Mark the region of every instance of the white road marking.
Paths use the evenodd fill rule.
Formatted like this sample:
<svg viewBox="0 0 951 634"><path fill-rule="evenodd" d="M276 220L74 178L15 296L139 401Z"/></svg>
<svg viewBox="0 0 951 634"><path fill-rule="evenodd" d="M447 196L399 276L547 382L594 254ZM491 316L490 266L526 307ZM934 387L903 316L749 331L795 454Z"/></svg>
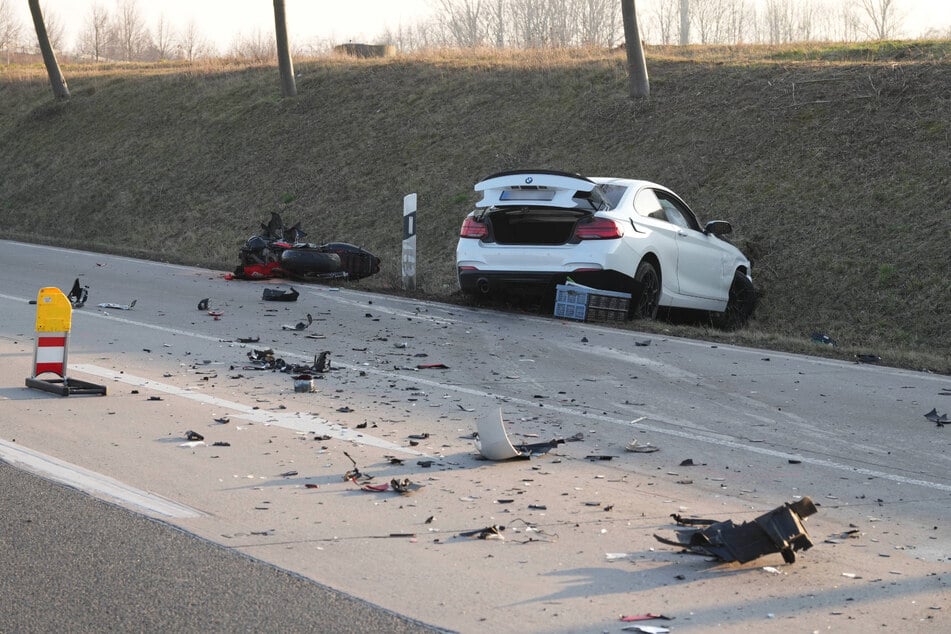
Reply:
<svg viewBox="0 0 951 634"><path fill-rule="evenodd" d="M794 454L746 444L723 438L699 435L696 430L685 431L625 420L589 412L583 415L573 409L546 403L546 410L584 418L699 442L787 460L796 459L803 463L848 473L883 479L901 484L910 485L951 493L951 485L929 481L837 462L830 460ZM442 383L417 376L336 362L338 366L353 370L360 370L392 379L408 381L450 391L528 406L537 406L537 402L462 386ZM160 331L221 343L221 338L183 330L154 325L108 314L84 312L78 312L79 315L102 318ZM840 368L854 366L844 362L780 353L770 353L774 357ZM946 378L896 369L872 366L866 367L859 366L860 370L874 372L887 372L896 376L914 376L920 379L946 382ZM305 360L302 355L288 351L274 350L282 356ZM760 354L757 350L724 345L724 349ZM679 339L677 341L692 345L709 347L709 343ZM109 370L98 368L100 372L106 372L120 380L127 375L119 375ZM0 298L27 301L21 298L0 294ZM390 450L408 451L403 447L391 445ZM155 383L149 382L150 387L155 387Z"/></svg>
<svg viewBox="0 0 951 634"><path fill-rule="evenodd" d="M79 489L95 497L112 501L120 505L156 518L190 518L201 517L205 514L191 507L167 499L160 496L128 485L107 476L32 450L19 444L0 439L0 458L12 465Z"/></svg>
<svg viewBox="0 0 951 634"><path fill-rule="evenodd" d="M235 412L235 417L264 425L272 425L303 432L313 432L346 441L372 446L390 451L419 455L425 455L420 452L348 428L308 413L294 412L276 412L257 409L251 406L151 380L88 364L70 364L70 369L97 377L168 394Z"/></svg>

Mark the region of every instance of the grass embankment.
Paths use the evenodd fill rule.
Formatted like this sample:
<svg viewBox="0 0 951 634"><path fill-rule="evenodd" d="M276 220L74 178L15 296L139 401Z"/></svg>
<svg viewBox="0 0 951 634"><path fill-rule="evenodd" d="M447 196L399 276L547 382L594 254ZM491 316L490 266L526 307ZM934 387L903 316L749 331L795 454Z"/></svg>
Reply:
<svg viewBox="0 0 951 634"><path fill-rule="evenodd" d="M0 76L0 236L227 269L237 265L237 249L274 210L304 225L312 242L354 241L383 258L384 271L359 285L391 292L399 288L402 196L417 191L421 296L455 299L454 249L458 227L476 199L472 184L498 170L533 167L651 179L679 191L704 220L720 218L734 222L735 240L754 260L754 279L764 294L753 324L736 334L695 327L637 323L636 328L850 358L857 353L881 354L884 363L951 373L951 41L799 48L735 47L648 50L652 97L646 101L629 100L623 54L603 51L445 52L382 60L329 59L297 60L299 98L281 99L276 69L245 64L65 66L73 99L55 104L42 67L4 67ZM809 342L817 330L840 342L834 351Z"/></svg>

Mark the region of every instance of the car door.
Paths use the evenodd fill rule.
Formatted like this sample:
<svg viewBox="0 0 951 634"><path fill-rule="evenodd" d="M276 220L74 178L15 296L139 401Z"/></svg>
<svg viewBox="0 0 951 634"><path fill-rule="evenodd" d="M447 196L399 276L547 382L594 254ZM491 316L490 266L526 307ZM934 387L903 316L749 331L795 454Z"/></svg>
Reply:
<svg viewBox="0 0 951 634"><path fill-rule="evenodd" d="M654 190L664 211L667 222L673 225L678 247L678 259L677 272L679 292L685 295L709 299L722 299L728 295L729 283L732 278L732 271L726 272L730 264L724 241L714 235L704 232L692 211L678 198L669 192Z"/></svg>

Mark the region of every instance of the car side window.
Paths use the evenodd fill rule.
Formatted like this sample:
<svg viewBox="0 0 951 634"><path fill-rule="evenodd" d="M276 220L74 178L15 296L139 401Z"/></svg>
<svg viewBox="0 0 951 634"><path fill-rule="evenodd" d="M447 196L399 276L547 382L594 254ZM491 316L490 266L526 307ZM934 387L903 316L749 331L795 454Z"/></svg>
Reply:
<svg viewBox="0 0 951 634"><path fill-rule="evenodd" d="M654 218L662 220L667 220L666 215L660 201L654 191L650 189L643 189L637 193L634 202L634 207L636 212L641 216Z"/></svg>
<svg viewBox="0 0 951 634"><path fill-rule="evenodd" d="M664 212L666 220L671 223L680 227L697 231L701 231L700 225L692 211L681 201L675 197L663 191L656 191L655 194Z"/></svg>

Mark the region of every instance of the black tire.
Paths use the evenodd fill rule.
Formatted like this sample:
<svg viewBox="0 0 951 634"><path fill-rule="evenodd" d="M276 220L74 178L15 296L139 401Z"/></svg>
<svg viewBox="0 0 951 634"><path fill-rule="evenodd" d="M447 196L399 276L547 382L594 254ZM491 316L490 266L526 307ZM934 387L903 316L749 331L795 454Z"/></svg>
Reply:
<svg viewBox="0 0 951 634"><path fill-rule="evenodd" d="M736 330L744 326L750 319L755 309L757 299L754 287L750 279L742 271L736 271L733 282L730 289L728 303L725 311L719 315L717 320L719 327L728 330Z"/></svg>
<svg viewBox="0 0 951 634"><path fill-rule="evenodd" d="M367 251L352 244L335 242L325 244L320 247L322 251L334 253L340 258L340 270L346 272L349 280L358 280L375 274L380 271L380 259Z"/></svg>
<svg viewBox="0 0 951 634"><path fill-rule="evenodd" d="M341 268L341 259L339 255L310 249L285 249L282 253L280 259L280 266L291 274L317 274L338 272Z"/></svg>
<svg viewBox="0 0 951 634"><path fill-rule="evenodd" d="M661 291L661 280L656 268L651 262L642 261L638 267L634 277L636 290L636 301L631 316L636 319L655 319L659 309L659 302Z"/></svg>

